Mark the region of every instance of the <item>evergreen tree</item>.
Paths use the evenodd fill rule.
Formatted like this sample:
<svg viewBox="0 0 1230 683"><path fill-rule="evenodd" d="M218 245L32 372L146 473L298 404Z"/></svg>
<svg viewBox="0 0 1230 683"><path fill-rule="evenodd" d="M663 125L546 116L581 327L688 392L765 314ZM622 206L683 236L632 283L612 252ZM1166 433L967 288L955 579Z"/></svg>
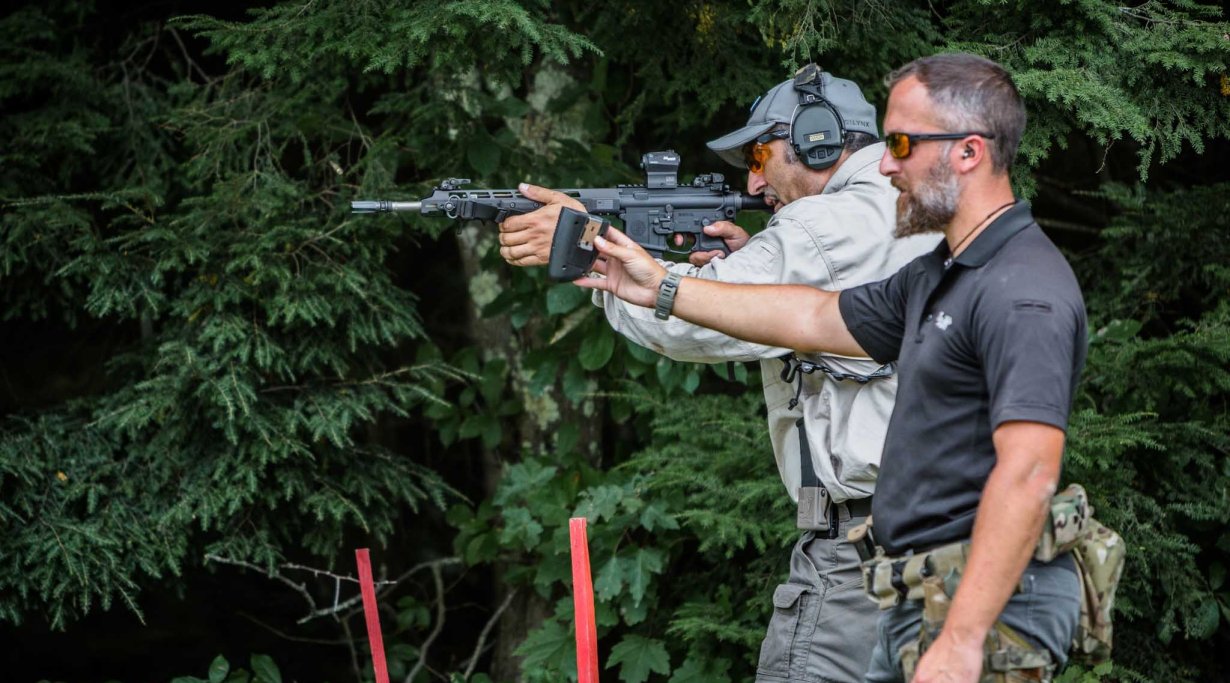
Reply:
<svg viewBox="0 0 1230 683"><path fill-rule="evenodd" d="M1217 646L1230 634L1227 371L1230 108L1230 27L1221 8L1188 0L1143 3L833 2L826 0L601 4L538 0L277 2L231 17L204 3L140 8L67 0L25 4L1 19L0 273L5 415L0 427L0 621L19 639L45 623L88 642L90 612L143 609L157 592L178 591L192 614L196 576L285 591L309 607L252 609L286 636L341 640L329 677L366 675L348 570L353 546L372 543L400 582L382 587L394 676L423 681L431 671L498 680L574 677L566 518L589 516L603 662L624 682L750 679L773 587L794 534L764 431L755 369L676 364L614 336L582 291L500 263L490 225L451 226L415 217L350 217L346 203L360 197L416 198L445 176L470 176L482 187L509 187L522 180L571 187L637 181L640 154L669 147L682 152L685 172L723 170L702 142L743 123L751 99L809 59L858 82L882 106L884 73L916 56L953 48L988 55L1014 72L1031 115L1015 181L1083 279L1094 335L1070 436L1065 478L1087 484L1100 517L1121 532L1131 547L1118 613L1116 664L1110 671L1068 671L1067 680L1209 680L1218 674ZM163 663L160 670L240 676L222 659ZM233 653L270 681L278 669L267 656Z"/></svg>

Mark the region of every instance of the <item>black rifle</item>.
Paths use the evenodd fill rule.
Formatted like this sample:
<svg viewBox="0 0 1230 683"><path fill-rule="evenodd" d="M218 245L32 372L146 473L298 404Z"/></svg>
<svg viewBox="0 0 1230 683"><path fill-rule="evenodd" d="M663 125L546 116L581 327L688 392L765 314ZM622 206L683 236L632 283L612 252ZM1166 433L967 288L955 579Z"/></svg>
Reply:
<svg viewBox="0 0 1230 683"><path fill-rule="evenodd" d="M727 250L722 239L705 235L702 228L717 221L734 219L738 210L769 210L763 198L731 190L720 173L698 175L689 186L678 184L679 155L672 150L642 155L645 185L619 185L613 188L566 189L561 192L580 200L589 214L614 216L623 221L625 234L657 257L665 253L686 254L694 251ZM419 201L399 202L380 200L351 202L352 213L367 213L413 211L425 216L443 215L454 220L482 220L502 222L511 215L527 213L543 206L514 190L460 190L471 180L451 178L441 183L431 195ZM676 248L674 236L682 236L680 248Z"/></svg>

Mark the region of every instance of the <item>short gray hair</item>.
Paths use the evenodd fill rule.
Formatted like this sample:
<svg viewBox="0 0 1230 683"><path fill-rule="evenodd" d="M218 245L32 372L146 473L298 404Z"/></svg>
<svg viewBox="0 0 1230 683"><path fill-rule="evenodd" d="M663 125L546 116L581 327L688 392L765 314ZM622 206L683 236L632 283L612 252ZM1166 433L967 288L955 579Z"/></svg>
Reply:
<svg viewBox="0 0 1230 683"><path fill-rule="evenodd" d="M1023 100L1009 73L995 62L980 56L966 53L946 53L917 59L890 73L886 81L889 90L912 75L927 88L930 99L936 105L936 117L953 132L971 131L995 135L989 142L993 170L999 173L1008 173L1017 153L1026 123L1026 114Z"/></svg>

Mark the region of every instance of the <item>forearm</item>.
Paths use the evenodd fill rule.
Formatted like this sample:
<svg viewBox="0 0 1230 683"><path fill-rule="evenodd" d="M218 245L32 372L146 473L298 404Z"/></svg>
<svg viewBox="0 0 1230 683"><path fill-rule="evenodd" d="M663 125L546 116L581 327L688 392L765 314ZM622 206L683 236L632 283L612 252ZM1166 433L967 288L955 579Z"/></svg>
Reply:
<svg viewBox="0 0 1230 683"><path fill-rule="evenodd" d="M1005 463L1001 461L992 471L987 481L975 520L970 555L944 628L956 641L980 644L1015 590L1034 552L1056 484L1058 471L1043 464Z"/></svg>
<svg viewBox="0 0 1230 683"><path fill-rule="evenodd" d="M667 321L657 320L653 310L627 303L608 293L604 293L602 308L607 321L615 332L635 343L677 361L704 363L743 362L780 357L791 350L786 348L753 343L737 339L726 334L691 323L674 316Z"/></svg>
<svg viewBox="0 0 1230 683"><path fill-rule="evenodd" d="M790 351L786 348L743 341L717 331L685 321L675 316L666 321L657 319L653 310L627 303L608 292L602 294L601 306L610 325L616 332L636 343L677 361L709 363L740 362L780 357ZM780 253L780 249L754 249L749 252L733 252L729 258L717 260L700 267L658 260L659 264L674 272L706 280L750 284L778 284L789 281L785 271L788 264L784 258L767 258L765 254ZM832 282L818 273L816 278L825 282L796 283L822 286ZM757 237L757 244L764 245L767 235Z"/></svg>
<svg viewBox="0 0 1230 683"><path fill-rule="evenodd" d="M838 293L800 285L740 285L685 277L680 283L671 315L749 342L813 353L822 351L855 356L867 355L845 328L838 306Z"/></svg>

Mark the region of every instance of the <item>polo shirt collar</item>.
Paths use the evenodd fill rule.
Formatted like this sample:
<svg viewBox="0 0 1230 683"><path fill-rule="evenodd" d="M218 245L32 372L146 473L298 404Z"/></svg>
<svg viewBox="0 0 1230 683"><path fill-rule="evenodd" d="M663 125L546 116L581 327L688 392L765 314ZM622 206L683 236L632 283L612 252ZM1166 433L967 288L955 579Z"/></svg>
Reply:
<svg viewBox="0 0 1230 683"><path fill-rule="evenodd" d="M955 258L955 263L972 268L976 268L986 264L1013 236L1034 223L1030 203L1018 199L1014 205L994 220L982 233L978 235L962 253ZM946 240L941 240L940 247L946 251Z"/></svg>

